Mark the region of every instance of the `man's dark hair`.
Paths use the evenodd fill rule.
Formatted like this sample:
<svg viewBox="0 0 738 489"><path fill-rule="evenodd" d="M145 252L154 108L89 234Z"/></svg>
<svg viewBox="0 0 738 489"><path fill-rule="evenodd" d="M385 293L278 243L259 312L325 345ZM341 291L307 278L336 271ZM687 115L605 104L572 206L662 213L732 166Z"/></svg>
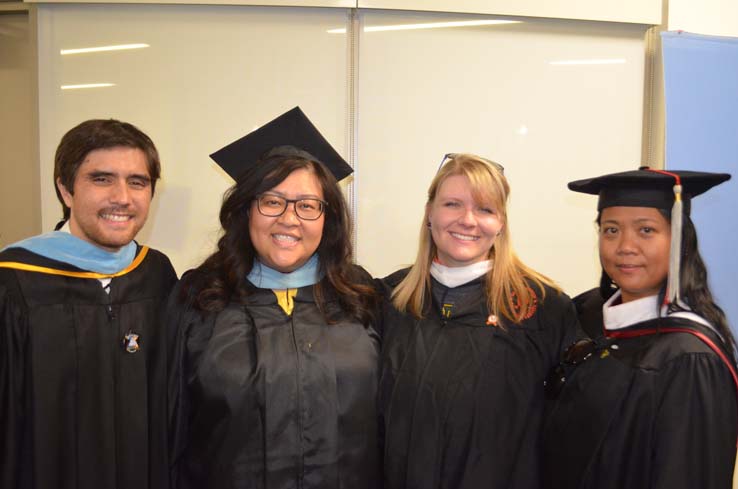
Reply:
<svg viewBox="0 0 738 489"><path fill-rule="evenodd" d="M160 161L158 152L152 140L143 132L131 124L113 119L93 119L81 123L67 132L62 138L55 155L54 182L57 196L62 206L64 220L68 220L70 216L70 209L66 205L56 184L57 180L65 187L70 194L74 194L74 183L80 166L91 151L119 147L133 148L141 150L146 157L148 173L151 180L151 189L153 194L156 182L160 177Z"/></svg>

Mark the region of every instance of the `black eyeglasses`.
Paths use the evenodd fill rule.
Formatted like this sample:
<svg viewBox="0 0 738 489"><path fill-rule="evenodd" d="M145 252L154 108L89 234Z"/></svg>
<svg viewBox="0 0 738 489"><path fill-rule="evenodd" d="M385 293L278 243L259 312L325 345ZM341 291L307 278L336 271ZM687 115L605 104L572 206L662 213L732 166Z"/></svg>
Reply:
<svg viewBox="0 0 738 489"><path fill-rule="evenodd" d="M501 173L504 174L504 167L498 163L488 159L478 156L476 157L492 166ZM448 153L444 155L442 160L438 168L437 173L447 161L455 159L461 153Z"/></svg>
<svg viewBox="0 0 738 489"><path fill-rule="evenodd" d="M562 361L555 367L551 371L544 382L545 395L547 399L556 399L562 390L570 373L572 372L574 367L583 363L587 360L597 351L602 348L602 345L598 345L596 341L588 338L578 340L567 348L562 357Z"/></svg>
<svg viewBox="0 0 738 489"><path fill-rule="evenodd" d="M294 206L294 212L300 219L307 220L317 220L323 213L325 208L328 204L323 200L311 198L299 199L287 199L277 195L271 194L262 194L256 198L257 206L259 213L267 217L277 217L283 215L287 208L288 204L292 203Z"/></svg>

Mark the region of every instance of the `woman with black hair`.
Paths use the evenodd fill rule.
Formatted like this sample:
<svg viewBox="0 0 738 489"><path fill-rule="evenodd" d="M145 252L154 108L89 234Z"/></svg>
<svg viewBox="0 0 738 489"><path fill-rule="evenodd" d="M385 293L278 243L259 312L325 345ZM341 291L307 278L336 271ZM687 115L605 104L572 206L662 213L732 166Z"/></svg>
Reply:
<svg viewBox="0 0 738 489"><path fill-rule="evenodd" d="M733 338L722 310L716 305L709 290L705 266L698 251L696 231L689 216L692 198L731 178L728 174L643 169L569 183L570 190L599 195L598 215L600 260L603 268L600 287L575 298L581 325L591 338L574 343L546 383L549 396L556 399L545 429L544 480L547 488L731 488L738 432L738 410Z"/></svg>
<svg viewBox="0 0 738 489"><path fill-rule="evenodd" d="M216 252L184 277L170 300L170 383L169 388L173 482L178 488L376 488L381 480L375 399L378 377L379 337L372 324L376 297L369 274L351 263L350 223L345 201L336 181L352 171L297 108L211 156L229 173L241 175L225 196L219 217L224 230ZM248 167L239 173L239 165Z"/></svg>

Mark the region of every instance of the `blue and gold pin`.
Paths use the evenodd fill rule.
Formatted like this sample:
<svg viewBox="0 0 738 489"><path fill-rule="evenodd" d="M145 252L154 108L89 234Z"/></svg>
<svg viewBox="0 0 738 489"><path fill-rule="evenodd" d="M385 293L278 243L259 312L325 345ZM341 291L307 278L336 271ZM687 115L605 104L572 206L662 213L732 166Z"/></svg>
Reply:
<svg viewBox="0 0 738 489"><path fill-rule="evenodd" d="M139 335L134 333L130 330L123 338L123 346L125 350L129 353L135 353L139 351L140 347L138 342L139 338Z"/></svg>

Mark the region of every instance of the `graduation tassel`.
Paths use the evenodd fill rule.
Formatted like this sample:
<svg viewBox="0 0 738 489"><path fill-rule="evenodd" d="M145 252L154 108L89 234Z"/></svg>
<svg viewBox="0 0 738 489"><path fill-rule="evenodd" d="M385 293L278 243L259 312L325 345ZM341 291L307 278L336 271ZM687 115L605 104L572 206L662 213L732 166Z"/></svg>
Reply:
<svg viewBox="0 0 738 489"><path fill-rule="evenodd" d="M667 286L667 291L669 303L674 306L678 306L680 297L680 267L681 261L682 227L683 206L682 197L682 187L677 176L677 183L674 187L675 200L671 212L671 237L669 267L669 274Z"/></svg>
<svg viewBox="0 0 738 489"><path fill-rule="evenodd" d="M649 168L648 171L669 175L675 179L675 184L673 188L674 196L674 202L671 211L671 234L669 264L665 301L669 306L669 308L681 308L680 295L680 272L682 239L683 207L681 177L677 174L662 170L652 169Z"/></svg>

